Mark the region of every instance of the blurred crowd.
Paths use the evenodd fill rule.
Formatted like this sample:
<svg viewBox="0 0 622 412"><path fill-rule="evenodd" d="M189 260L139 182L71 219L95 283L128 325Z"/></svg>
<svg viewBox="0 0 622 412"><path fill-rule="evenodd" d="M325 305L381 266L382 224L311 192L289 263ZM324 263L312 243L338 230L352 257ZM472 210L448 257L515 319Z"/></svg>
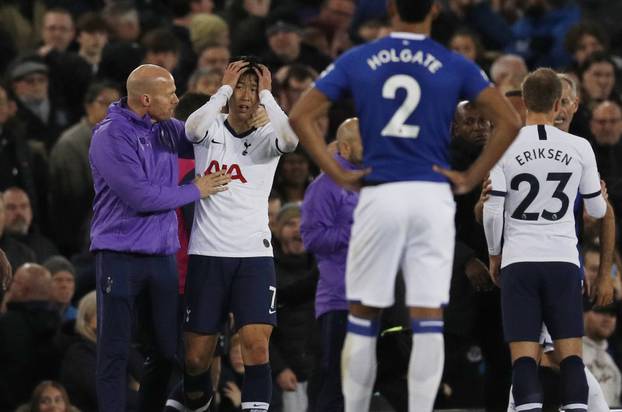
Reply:
<svg viewBox="0 0 622 412"><path fill-rule="evenodd" d="M2 297L0 321L0 411L96 411L95 382L96 315L94 262L89 250L89 230L94 192L88 157L92 127L104 118L108 106L125 94L125 78L141 63L162 65L174 75L178 94L206 100L220 87L223 71L232 56L254 55L273 72L273 93L286 113L331 61L352 47L390 33L384 0L1 0L0 7L0 244L16 272L9 290ZM622 2L602 0L441 0L442 9L434 24L432 38L479 64L508 98L515 96L527 72L538 67L552 67L576 80L579 102L569 132L587 138L594 148L600 172L617 216L622 216L622 82L618 81L622 67ZM480 194L480 188L457 198L457 240L450 303L445 312L446 367L436 406L443 408L485 407L489 410L505 410L511 375L509 355L502 336L499 294L487 277L487 248L482 228L472 212ZM279 323L270 347L276 389L271 410L281 410L280 396L304 383L311 412L318 395L319 349L314 307L318 270L313 254L307 251L299 230L307 186L319 172L301 148L282 157L269 201L279 296ZM618 306L600 310L586 309L585 362L603 386L611 406L619 406L622 389L622 331L616 324ZM398 310L384 324L389 332L381 337L378 389L398 411L406 393L393 393L382 384L404 380L408 348L407 317ZM458 108L452 129L452 159L454 168L466 169L478 155L494 127L469 104ZM235 411L240 406L240 384L243 371L237 335L224 339L217 411ZM586 278L595 277L598 266L598 231L587 217L579 223ZM337 128L345 119L355 116L353 103L347 99L333 107L317 126L328 142L335 140ZM128 370L128 400L134 400L142 369L141 336L139 324ZM614 270L617 298L622 298L619 255ZM181 252L179 265L182 278L186 260ZM555 386L555 371L543 382ZM191 169L181 164L182 176Z"/></svg>

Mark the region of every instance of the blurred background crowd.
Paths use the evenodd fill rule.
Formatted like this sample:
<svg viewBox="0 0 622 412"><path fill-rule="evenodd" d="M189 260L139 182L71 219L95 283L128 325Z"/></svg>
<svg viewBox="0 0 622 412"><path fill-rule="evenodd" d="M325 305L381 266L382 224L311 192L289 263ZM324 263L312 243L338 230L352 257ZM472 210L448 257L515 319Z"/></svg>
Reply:
<svg viewBox="0 0 622 412"><path fill-rule="evenodd" d="M286 113L333 59L352 47L391 33L384 0L1 0L0 9L0 244L16 272L12 285L2 298L0 321L0 411L96 411L95 382L96 315L94 262L89 250L89 228L94 194L88 156L92 127L104 118L108 106L124 95L125 78L139 64L150 63L166 67L174 76L179 97L186 94L190 110L218 89L227 61L235 55L256 55L273 73L273 93ZM442 11L434 23L432 38L479 64L501 91L512 96L529 70L545 66L567 73L577 82L580 101L569 131L589 140L594 148L599 168L617 216L622 216L622 119L620 70L622 66L622 0L441 0ZM471 212L481 193L479 189L457 198L457 243L450 303L445 312L446 368L437 400L438 408L482 408L505 411L510 380L510 357L502 338L499 294L486 277L487 250L483 231ZM319 172L301 148L282 157L269 201L279 289L279 325L270 346L276 390L271 410L280 411L280 394L306 381L310 411L318 394L319 351L314 306L318 270L313 254L307 252L299 230L306 187ZM622 332L615 322L620 309L616 306L601 310L585 309L586 362L604 388L611 407L619 405L622 388ZM405 368L408 351L407 315L397 308L385 322L388 332L381 337L377 389L397 411L405 406ZM480 116L475 107L466 105L457 110L452 129L453 167L465 170L479 154L494 126ZM236 335L225 338L217 410L230 411L239 409L243 366ZM598 229L588 218L580 223L582 251L587 278L595 277L598 266ZM348 99L334 106L318 126L328 142L333 141L340 122L356 114ZM130 400L135 396L142 366L140 326L128 372ZM622 295L618 256L614 270L618 300ZM186 262L181 250L179 275L182 282ZM543 382L556 386L555 370ZM178 117L187 117L180 104Z"/></svg>

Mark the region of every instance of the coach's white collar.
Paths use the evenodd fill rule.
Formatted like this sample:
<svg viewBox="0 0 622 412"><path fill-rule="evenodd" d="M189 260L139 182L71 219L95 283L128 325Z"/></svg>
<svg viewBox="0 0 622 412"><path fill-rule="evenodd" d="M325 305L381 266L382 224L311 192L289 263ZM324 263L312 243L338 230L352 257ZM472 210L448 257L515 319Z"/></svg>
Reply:
<svg viewBox="0 0 622 412"><path fill-rule="evenodd" d="M406 32L391 32L390 36L393 38L407 39L414 40L423 40L427 37L423 34Z"/></svg>

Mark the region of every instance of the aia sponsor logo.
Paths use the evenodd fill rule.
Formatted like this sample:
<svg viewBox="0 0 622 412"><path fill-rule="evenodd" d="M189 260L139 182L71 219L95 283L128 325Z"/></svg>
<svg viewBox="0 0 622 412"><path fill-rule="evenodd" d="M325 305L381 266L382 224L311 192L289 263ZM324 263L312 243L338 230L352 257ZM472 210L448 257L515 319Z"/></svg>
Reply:
<svg viewBox="0 0 622 412"><path fill-rule="evenodd" d="M230 176L232 180L238 180L242 183L247 183L247 180L242 173L240 168L238 164L227 165L225 164L220 165L217 160L212 160L205 171L205 174L209 174L217 172L223 170Z"/></svg>

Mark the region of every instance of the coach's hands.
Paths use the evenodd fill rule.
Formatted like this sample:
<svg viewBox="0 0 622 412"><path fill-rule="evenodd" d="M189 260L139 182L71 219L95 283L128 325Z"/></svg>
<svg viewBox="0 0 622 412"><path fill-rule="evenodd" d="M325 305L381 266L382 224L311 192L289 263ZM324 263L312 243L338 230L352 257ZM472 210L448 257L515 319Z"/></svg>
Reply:
<svg viewBox="0 0 622 412"><path fill-rule="evenodd" d="M266 109L260 104L255 111L251 116L250 122L249 124L251 127L258 128L262 127L266 125L270 122Z"/></svg>
<svg viewBox="0 0 622 412"><path fill-rule="evenodd" d="M206 175L196 177L193 183L196 185L200 192L201 198L205 198L213 194L224 191L228 189L227 185L231 180L230 176L226 174L226 170L220 170L220 171Z"/></svg>
<svg viewBox="0 0 622 412"><path fill-rule="evenodd" d="M222 83L224 85L228 85L234 89L235 89L240 76L246 69L249 64L248 62L243 60L239 60L231 63L226 67L223 74Z"/></svg>
<svg viewBox="0 0 622 412"><path fill-rule="evenodd" d="M501 259L501 255L489 255L489 268L490 276L493 282L496 286L500 287L500 271Z"/></svg>
<svg viewBox="0 0 622 412"><path fill-rule="evenodd" d="M3 290L7 290L10 284L12 277L12 268L10 263L6 255L2 249L0 249L0 286Z"/></svg>

